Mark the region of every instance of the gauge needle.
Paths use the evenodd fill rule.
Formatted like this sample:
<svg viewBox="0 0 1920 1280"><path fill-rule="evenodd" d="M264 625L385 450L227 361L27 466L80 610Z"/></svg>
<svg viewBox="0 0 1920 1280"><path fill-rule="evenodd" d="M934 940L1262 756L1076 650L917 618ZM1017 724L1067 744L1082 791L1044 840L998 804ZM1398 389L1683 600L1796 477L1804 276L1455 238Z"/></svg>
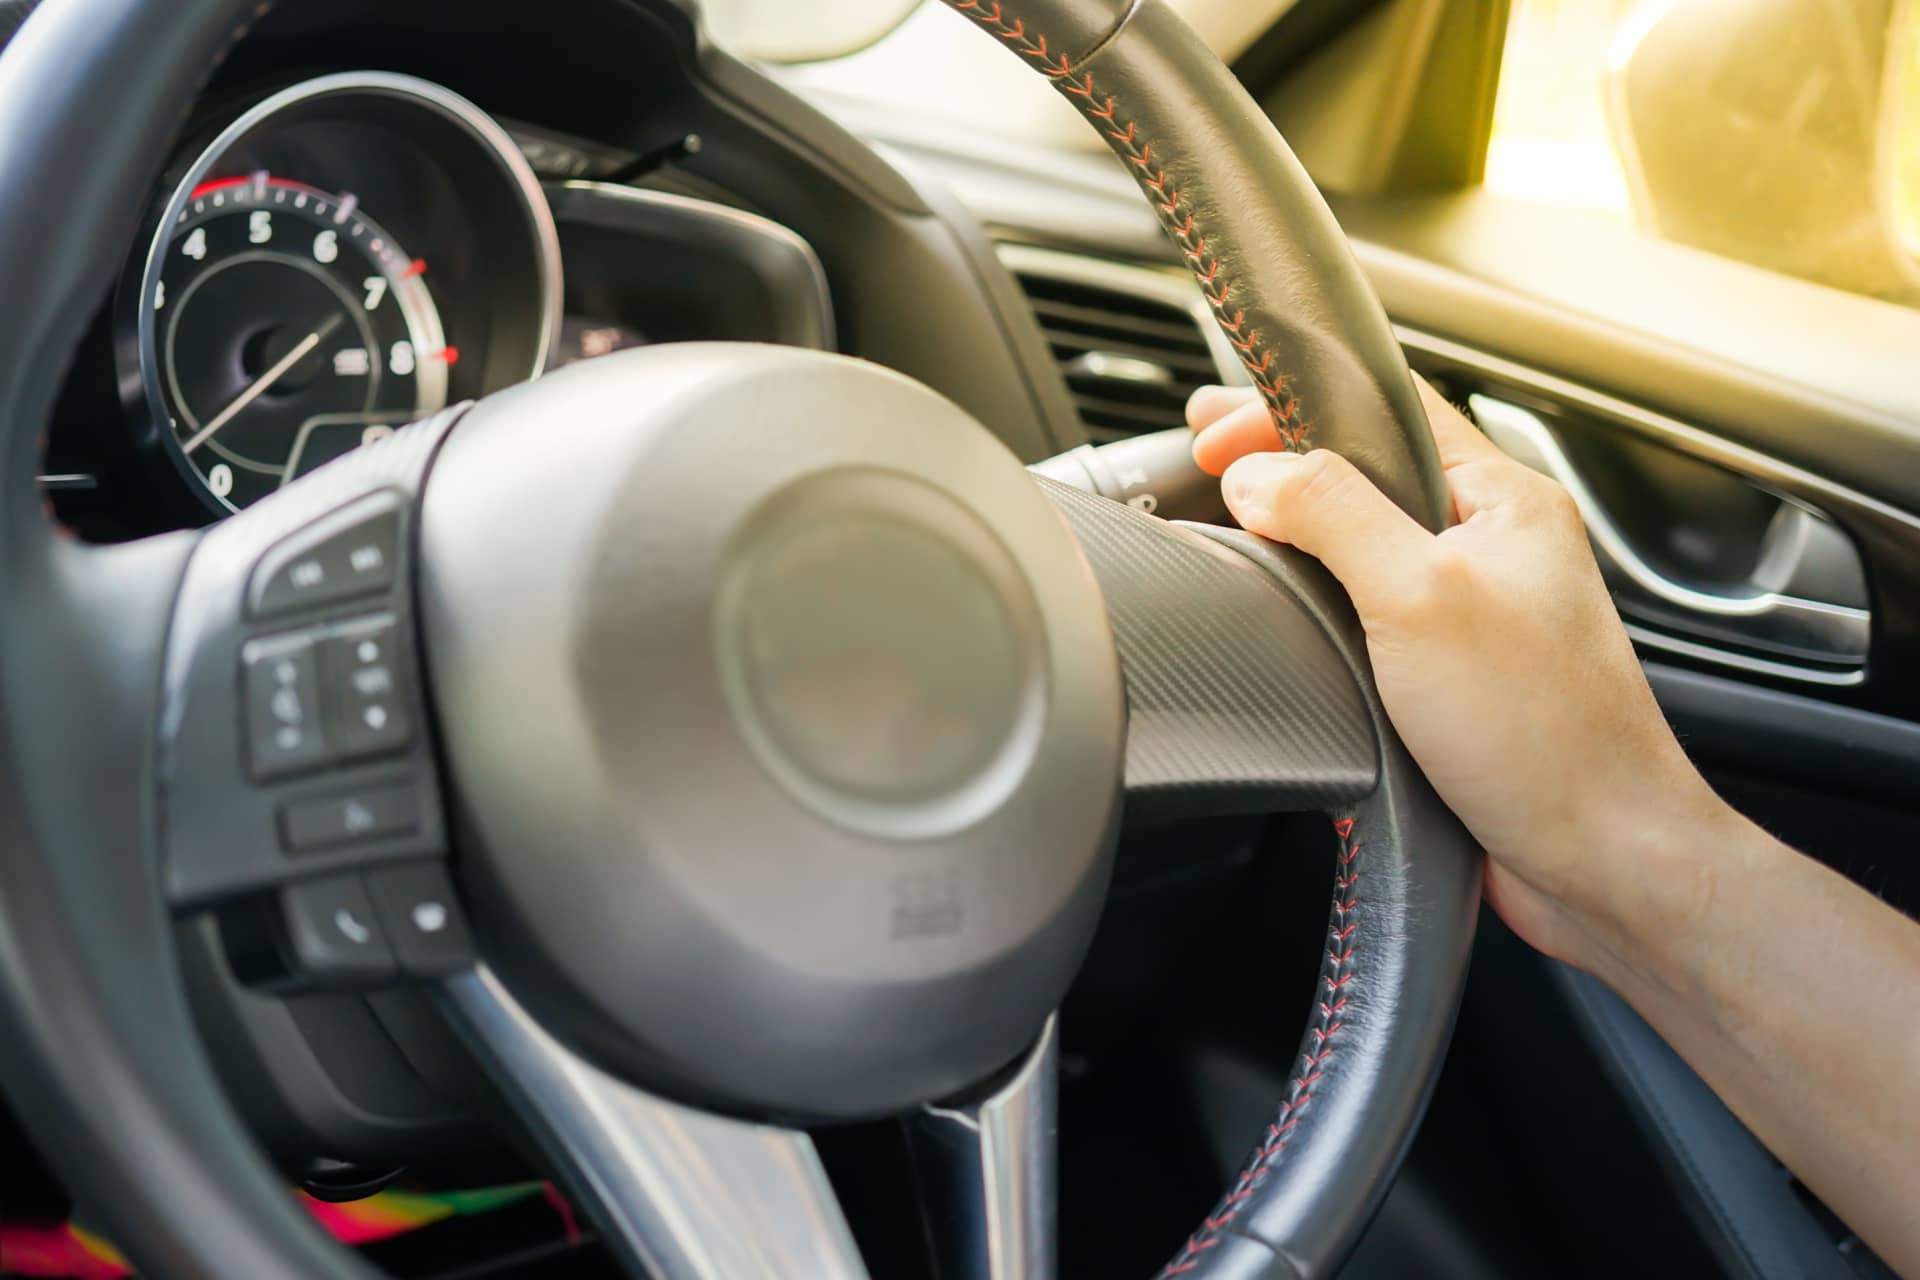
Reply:
<svg viewBox="0 0 1920 1280"><path fill-rule="evenodd" d="M231 420L273 385L332 332L345 318L336 313L304 338L188 440L183 444L183 452L189 454L208 441Z"/></svg>

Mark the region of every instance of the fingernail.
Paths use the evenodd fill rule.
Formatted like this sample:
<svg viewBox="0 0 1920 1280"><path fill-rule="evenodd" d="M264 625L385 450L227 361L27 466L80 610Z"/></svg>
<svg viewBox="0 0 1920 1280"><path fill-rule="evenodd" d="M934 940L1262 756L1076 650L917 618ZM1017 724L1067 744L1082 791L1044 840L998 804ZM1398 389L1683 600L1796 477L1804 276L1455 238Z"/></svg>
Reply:
<svg viewBox="0 0 1920 1280"><path fill-rule="evenodd" d="M1269 505L1268 495L1282 472L1296 460L1296 454L1260 453L1246 456L1233 463L1224 476L1224 493L1229 504L1237 508Z"/></svg>
<svg viewBox="0 0 1920 1280"><path fill-rule="evenodd" d="M1224 489L1226 499L1230 506L1237 509L1257 504L1260 487L1252 470L1236 465L1225 477Z"/></svg>

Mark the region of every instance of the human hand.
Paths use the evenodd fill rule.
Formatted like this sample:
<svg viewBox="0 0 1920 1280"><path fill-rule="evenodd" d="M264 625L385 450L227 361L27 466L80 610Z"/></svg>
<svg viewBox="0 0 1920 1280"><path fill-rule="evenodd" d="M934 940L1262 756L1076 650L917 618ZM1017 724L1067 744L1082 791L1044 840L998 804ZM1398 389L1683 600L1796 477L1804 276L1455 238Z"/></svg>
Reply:
<svg viewBox="0 0 1920 1280"><path fill-rule="evenodd" d="M1423 381L1421 387L1458 522L1436 537L1399 509L1346 460L1329 452L1283 454L1265 408L1249 391L1206 387L1187 406L1197 463L1222 479L1227 504L1244 528L1314 555L1345 585L1365 629L1378 690L1391 720L1438 792L1490 854L1486 895L1508 924L1537 948L1577 964L1589 961L1592 946L1618 946L1648 876L1665 874L1675 831L1731 817L1682 753L1651 693L1594 562L1578 512L1564 488L1507 457Z"/></svg>

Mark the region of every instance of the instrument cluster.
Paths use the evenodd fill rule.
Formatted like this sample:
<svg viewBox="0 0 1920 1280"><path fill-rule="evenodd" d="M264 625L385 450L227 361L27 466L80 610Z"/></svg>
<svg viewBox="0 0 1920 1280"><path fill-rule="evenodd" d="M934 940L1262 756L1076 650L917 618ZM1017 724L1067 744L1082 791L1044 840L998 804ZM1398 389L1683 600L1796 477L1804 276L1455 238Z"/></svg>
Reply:
<svg viewBox="0 0 1920 1280"><path fill-rule="evenodd" d="M355 72L306 81L259 101L201 144L172 176L143 251L134 254L117 293L115 329L119 382L128 416L213 516L240 509L328 461L446 405L536 376L547 366L561 331L562 278L558 235L543 189L513 140L479 108L436 84L395 73Z"/></svg>
<svg viewBox="0 0 1920 1280"><path fill-rule="evenodd" d="M448 405L485 396L568 364L644 344L727 340L836 349L834 313L826 275L811 245L791 229L748 210L732 192L670 166L675 150L638 152L527 121L498 119L440 83L393 71L354 70L296 81L211 104L161 174L130 238L127 257L73 359L40 452L39 484L56 517L82 541L114 542L211 522L243 509L327 463Z"/></svg>

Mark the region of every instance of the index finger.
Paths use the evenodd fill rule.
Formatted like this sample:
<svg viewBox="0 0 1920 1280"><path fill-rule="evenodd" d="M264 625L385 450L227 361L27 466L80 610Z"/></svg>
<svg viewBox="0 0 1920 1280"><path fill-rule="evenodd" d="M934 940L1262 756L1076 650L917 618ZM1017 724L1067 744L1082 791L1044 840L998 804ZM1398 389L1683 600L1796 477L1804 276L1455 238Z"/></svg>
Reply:
<svg viewBox="0 0 1920 1280"><path fill-rule="evenodd" d="M1254 400L1256 394L1251 387L1233 387L1211 384L1198 387L1189 398L1185 412L1187 425L1196 432L1200 432Z"/></svg>

